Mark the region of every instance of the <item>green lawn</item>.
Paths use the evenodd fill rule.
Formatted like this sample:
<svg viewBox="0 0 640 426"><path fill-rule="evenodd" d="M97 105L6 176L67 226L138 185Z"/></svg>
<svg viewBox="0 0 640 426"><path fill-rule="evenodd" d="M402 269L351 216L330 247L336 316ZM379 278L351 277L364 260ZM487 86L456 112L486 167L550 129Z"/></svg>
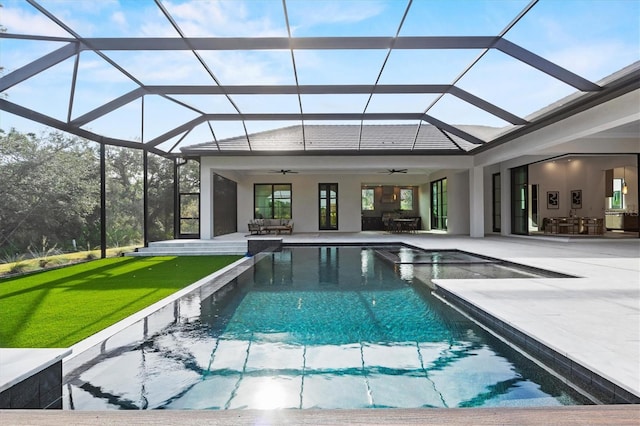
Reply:
<svg viewBox="0 0 640 426"><path fill-rule="evenodd" d="M21 277L0 279L0 347L67 347L152 304L207 275L241 258L241 256L183 256L177 257L123 257L102 259Z"/></svg>

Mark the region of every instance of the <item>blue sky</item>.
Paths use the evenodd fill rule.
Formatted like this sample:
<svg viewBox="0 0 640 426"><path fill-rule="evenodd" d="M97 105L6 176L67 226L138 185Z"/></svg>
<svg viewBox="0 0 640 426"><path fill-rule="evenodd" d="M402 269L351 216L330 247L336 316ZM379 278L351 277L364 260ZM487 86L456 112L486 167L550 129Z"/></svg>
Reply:
<svg viewBox="0 0 640 426"><path fill-rule="evenodd" d="M640 0L540 0L505 38L594 82L640 59ZM576 90L493 49L458 82L458 86L523 118ZM288 0L286 4L293 36L395 36L406 5L405 0L354 1ZM184 1L174 0L162 2L188 37L288 36L281 0ZM83 37L179 37L152 0L41 0L37 1ZM399 35L404 36L489 36L498 34L530 2L519 0L414 0ZM379 75L387 50L294 51L299 84L373 84ZM221 84L295 85L290 51L205 51L200 53ZM380 76L380 84L449 84L480 54L478 50L420 51L394 50ZM106 53L144 84L215 84L191 52L110 52ZM8 100L66 121L74 62L72 58L6 91ZM93 52L81 53L72 119L133 89L138 86ZM1 0L0 23L10 33L69 37L67 33L25 1ZM199 114L154 95L145 97L145 142ZM432 116L452 124L502 126L509 124L447 94L428 111ZM141 101L136 101L88 125L84 128L126 139L140 139ZM0 39L0 62L6 74L63 45L63 43ZM304 112L362 112L369 95L307 95L302 97ZM373 95L367 112L419 112L430 106L437 96L427 95ZM300 112L296 95L234 96L233 100L242 112ZM181 101L210 113L233 113L235 108L222 96L175 96ZM0 128L38 131L41 126L0 111ZM219 139L244 133L241 122L216 122L214 130ZM249 133L299 123L291 122L246 122ZM191 133L185 143L197 143L212 136L205 124Z"/></svg>

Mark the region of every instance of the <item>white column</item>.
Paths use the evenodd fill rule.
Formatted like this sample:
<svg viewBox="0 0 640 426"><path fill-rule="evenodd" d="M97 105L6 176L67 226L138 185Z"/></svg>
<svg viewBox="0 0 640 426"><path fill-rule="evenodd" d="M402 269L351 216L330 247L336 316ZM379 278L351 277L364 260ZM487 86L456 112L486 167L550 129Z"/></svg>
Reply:
<svg viewBox="0 0 640 426"><path fill-rule="evenodd" d="M212 217L213 213L212 204L212 176L211 169L205 166L204 161L201 163L200 190L200 239L212 239L213 234L212 223Z"/></svg>
<svg viewBox="0 0 640 426"><path fill-rule="evenodd" d="M509 168L501 164L500 170L501 184L501 235L505 236L510 235L511 227L511 172Z"/></svg>
<svg viewBox="0 0 640 426"><path fill-rule="evenodd" d="M484 237L484 174L483 167L474 167L469 170L469 206L470 228L470 236L477 238Z"/></svg>

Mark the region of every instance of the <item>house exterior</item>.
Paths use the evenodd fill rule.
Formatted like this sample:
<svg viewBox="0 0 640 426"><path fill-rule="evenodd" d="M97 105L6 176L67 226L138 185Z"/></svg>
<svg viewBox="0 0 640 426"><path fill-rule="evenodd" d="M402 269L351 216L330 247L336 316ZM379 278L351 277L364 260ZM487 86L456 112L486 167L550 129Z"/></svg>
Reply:
<svg viewBox="0 0 640 426"><path fill-rule="evenodd" d="M415 136L415 126L386 125L346 126L319 125L307 129L306 144L315 148L300 150L302 130L298 127L289 127L250 136L256 152L224 152L224 144L232 146L247 140L243 137L192 146L182 149L183 155L199 157L201 164L201 195L200 238L207 240L228 232L248 232L247 223L260 215L255 191L269 186L284 188L291 193L285 196L291 210L273 214L295 220L295 232L357 232L370 229L380 229L381 219L386 213L420 218L420 230L440 229L445 233L478 237L494 233L505 235L544 232L542 225L545 218L574 216L600 218L614 214L638 217L638 153L640 149L640 92L637 88L622 95L570 113L562 112L562 101L546 110L546 115L556 118L526 134L480 148L426 124L411 141L411 131ZM337 191L335 203L336 224L323 227L322 189L324 184L334 184ZM606 192L613 179L626 183L627 188L623 204L612 205L612 194ZM446 216L438 221L438 187L445 180ZM216 196L216 180L230 182L236 193ZM233 218L215 215L216 205L236 205ZM400 207L400 190L412 192L412 206ZM362 206L366 189L373 190L373 206ZM396 147L396 143L414 144L414 151ZM581 203L573 203L570 197L579 193ZM360 150L354 153L348 148L360 143ZM216 220L225 222L229 226L216 228ZM422 153L418 147L428 145L431 151ZM547 198L555 195L558 202L549 204ZM627 228L637 232L637 222Z"/></svg>

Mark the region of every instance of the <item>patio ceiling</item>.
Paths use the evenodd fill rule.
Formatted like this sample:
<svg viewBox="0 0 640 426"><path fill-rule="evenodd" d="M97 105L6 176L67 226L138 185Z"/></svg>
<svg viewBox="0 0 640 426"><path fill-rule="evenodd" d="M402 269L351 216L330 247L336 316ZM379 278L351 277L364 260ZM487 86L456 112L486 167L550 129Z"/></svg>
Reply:
<svg viewBox="0 0 640 426"><path fill-rule="evenodd" d="M640 51L638 15L640 2L579 0L569 2L535 1L325 1L130 1L110 2L43 0L3 1L0 41L4 74L0 79L0 126L22 128L21 118L100 142L149 150L162 155L180 155L182 149L215 154L252 154L268 152L315 154L320 152L421 154L466 153L534 128L553 113L610 98L612 93L636 89ZM341 133L331 128L340 123Z"/></svg>

